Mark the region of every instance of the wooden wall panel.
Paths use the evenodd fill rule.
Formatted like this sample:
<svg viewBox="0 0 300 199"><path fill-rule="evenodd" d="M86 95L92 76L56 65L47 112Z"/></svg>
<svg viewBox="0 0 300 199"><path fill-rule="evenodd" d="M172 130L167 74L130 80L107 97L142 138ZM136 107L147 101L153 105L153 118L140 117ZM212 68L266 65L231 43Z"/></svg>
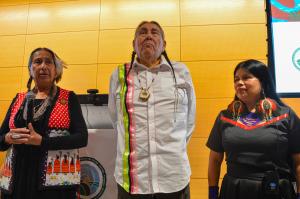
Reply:
<svg viewBox="0 0 300 199"><path fill-rule="evenodd" d="M4 160L6 152L0 152L0 163L4 162Z"/></svg>
<svg viewBox="0 0 300 199"><path fill-rule="evenodd" d="M16 5L14 6L10 6L0 7L0 30L0 35L9 35L22 34L26 34L27 26L28 6L29 5ZM0 1L0 6L1 6L2 1Z"/></svg>
<svg viewBox="0 0 300 199"><path fill-rule="evenodd" d="M235 61L208 61L190 62L186 62L192 76L196 94L196 98L230 98L234 96L233 81L233 71L235 67L240 60Z"/></svg>
<svg viewBox="0 0 300 199"><path fill-rule="evenodd" d="M69 31L97 30L99 29L100 4L100 0L81 0L77 1L73 1L55 2L39 4L30 4L29 14L28 31L29 34L36 33L62 32Z"/></svg>
<svg viewBox="0 0 300 199"><path fill-rule="evenodd" d="M265 24L264 1L260 0L220 0L216 1L206 0L181 0L181 23L183 26L192 25L201 25L224 24L231 24L254 23L260 23Z"/></svg>
<svg viewBox="0 0 300 199"><path fill-rule="evenodd" d="M20 91L20 87L22 72L22 68L20 67L16 67L12 68L0 68L0 72L1 76L0 81L0 100L12 100L14 96L15 98L16 93Z"/></svg>
<svg viewBox="0 0 300 199"><path fill-rule="evenodd" d="M134 36L134 30L132 29L125 29L121 30L106 30L100 31L99 46L99 56L98 60L100 64L105 63L105 64L110 63L123 63L129 61L131 57L131 53L133 49L132 45L132 41Z"/></svg>
<svg viewBox="0 0 300 199"><path fill-rule="evenodd" d="M196 124L195 129L193 133L193 138L199 137L204 138L208 137L209 134L217 116L221 110L226 109L228 105L232 100L234 98L221 98L219 99L197 99L196 120Z"/></svg>
<svg viewBox="0 0 300 199"><path fill-rule="evenodd" d="M3 67L9 67L22 66L23 62L24 51L25 37L24 35L16 35L14 36L0 36L0 44L1 48L0 53L0 68Z"/></svg>
<svg viewBox="0 0 300 199"><path fill-rule="evenodd" d="M135 28L141 21L148 20L155 20L159 22L163 26L179 26L180 21L179 8L179 0L163 0L165 1L157 0L148 1L132 0L131 1L125 0L113 0L115 1L107 0L101 0L101 29L112 29Z"/></svg>
<svg viewBox="0 0 300 199"><path fill-rule="evenodd" d="M221 25L199 26L192 26L182 27L181 38L182 41L181 46L181 60L186 61L213 60L239 60L252 58L259 59L265 59L266 57L267 44L266 41L266 26L263 24L242 24L238 25Z"/></svg>
<svg viewBox="0 0 300 199"><path fill-rule="evenodd" d="M52 3L66 1L64 2L69 1L79 1L77 0L29 0L29 3L32 4L47 3Z"/></svg>
<svg viewBox="0 0 300 199"><path fill-rule="evenodd" d="M1 100L0 103L0 108L1 106L0 113L0 121L2 124L2 120L3 121L5 117L9 107L11 103L12 99L8 100ZM0 156L0 164L1 162L1 154Z"/></svg>
<svg viewBox="0 0 300 199"><path fill-rule="evenodd" d="M99 89L99 93L105 94L109 93L109 86L110 78L113 72L117 67L119 64L123 64L121 63L117 64L100 64L98 65L97 80L97 88Z"/></svg>
<svg viewBox="0 0 300 199"><path fill-rule="evenodd" d="M168 55L171 60L179 61L181 60L181 56L180 52L181 52L180 28L178 27L163 27L165 32L166 42L166 51Z"/></svg>
<svg viewBox="0 0 300 199"><path fill-rule="evenodd" d="M191 179L190 184L191 195L191 199L204 199L208 198L208 190L207 179Z"/></svg>
<svg viewBox="0 0 300 199"><path fill-rule="evenodd" d="M97 62L98 41L98 37L99 31L81 31L79 32L53 33L45 34L40 34L28 35L26 44L25 49L25 57L23 65L27 65L28 58L32 50L38 47L48 47L55 51L67 64L96 64Z"/></svg>
<svg viewBox="0 0 300 199"><path fill-rule="evenodd" d="M289 106L295 111L298 116L300 116L300 99L298 98L284 98L282 99L284 103L285 103Z"/></svg>
<svg viewBox="0 0 300 199"><path fill-rule="evenodd" d="M96 88L97 65L98 64L92 64L90 65L70 65L67 70L66 68L64 71L63 75L62 80L59 84L62 88L66 88L66 89L75 91L78 94L87 94L87 89L92 89Z"/></svg>
<svg viewBox="0 0 300 199"><path fill-rule="evenodd" d="M29 0L9 0L7 1L0 1L0 6L8 6L17 5L28 4Z"/></svg>

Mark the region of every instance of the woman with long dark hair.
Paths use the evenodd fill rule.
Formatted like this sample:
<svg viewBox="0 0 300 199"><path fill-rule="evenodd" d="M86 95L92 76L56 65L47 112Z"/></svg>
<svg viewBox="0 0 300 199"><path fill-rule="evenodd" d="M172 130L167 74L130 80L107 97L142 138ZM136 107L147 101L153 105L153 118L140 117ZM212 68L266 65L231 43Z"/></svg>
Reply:
<svg viewBox="0 0 300 199"><path fill-rule="evenodd" d="M275 91L273 82L266 65L259 61L251 59L241 62L237 65L234 71L234 81L235 97L233 102L229 105L227 109L220 112L211 131L207 144L210 149L208 174L209 192L209 199L284 199L293 199L297 197L291 181L296 178L297 182L297 192L300 192L300 187L299 183L300 177L300 120L290 107L287 106L280 100ZM220 168L225 154L226 155L227 171L223 179L221 189L219 195L218 186L220 174ZM293 160L293 166L290 160Z"/></svg>

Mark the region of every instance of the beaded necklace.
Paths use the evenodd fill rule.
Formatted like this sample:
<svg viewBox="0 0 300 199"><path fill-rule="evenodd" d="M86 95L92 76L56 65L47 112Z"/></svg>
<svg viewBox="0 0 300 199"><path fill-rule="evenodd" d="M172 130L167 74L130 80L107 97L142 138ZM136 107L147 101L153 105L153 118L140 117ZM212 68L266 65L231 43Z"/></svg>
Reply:
<svg viewBox="0 0 300 199"><path fill-rule="evenodd" d="M257 114L256 113L250 112L250 113L246 115L239 118L239 119L244 125L249 126L253 126L259 123L260 121L261 123L261 120Z"/></svg>

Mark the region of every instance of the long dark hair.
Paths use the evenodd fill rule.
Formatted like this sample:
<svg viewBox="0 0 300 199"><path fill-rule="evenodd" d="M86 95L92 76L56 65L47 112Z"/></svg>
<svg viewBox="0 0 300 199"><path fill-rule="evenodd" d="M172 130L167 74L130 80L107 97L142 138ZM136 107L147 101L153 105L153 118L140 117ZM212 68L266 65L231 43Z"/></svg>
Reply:
<svg viewBox="0 0 300 199"><path fill-rule="evenodd" d="M253 59L249 59L238 63L234 70L234 77L238 69L243 69L247 71L256 77L260 82L262 87L262 91L261 95L262 99L264 97L270 98L274 100L280 105L286 106L285 105L278 96L275 90L274 82L270 74L270 72L267 66L263 63L257 60ZM236 95L234 99L238 99Z"/></svg>

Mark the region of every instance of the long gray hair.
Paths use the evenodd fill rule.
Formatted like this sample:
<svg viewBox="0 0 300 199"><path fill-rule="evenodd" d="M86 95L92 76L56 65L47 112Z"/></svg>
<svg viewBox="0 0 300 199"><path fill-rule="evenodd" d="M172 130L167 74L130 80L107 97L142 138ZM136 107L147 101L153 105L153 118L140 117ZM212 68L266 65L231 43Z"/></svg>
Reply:
<svg viewBox="0 0 300 199"><path fill-rule="evenodd" d="M67 65L55 52L48 48L44 47L40 47L35 49L31 52L29 59L28 64L29 75L30 77L27 84L27 89L30 90L31 88L31 84L33 77L32 71L32 67L31 67L34 54L39 51L43 51L42 50L46 51L50 53L54 62L55 68L56 68L56 72L57 76L56 75L55 81L56 83L60 81L62 77L63 72L63 68L66 68Z"/></svg>

